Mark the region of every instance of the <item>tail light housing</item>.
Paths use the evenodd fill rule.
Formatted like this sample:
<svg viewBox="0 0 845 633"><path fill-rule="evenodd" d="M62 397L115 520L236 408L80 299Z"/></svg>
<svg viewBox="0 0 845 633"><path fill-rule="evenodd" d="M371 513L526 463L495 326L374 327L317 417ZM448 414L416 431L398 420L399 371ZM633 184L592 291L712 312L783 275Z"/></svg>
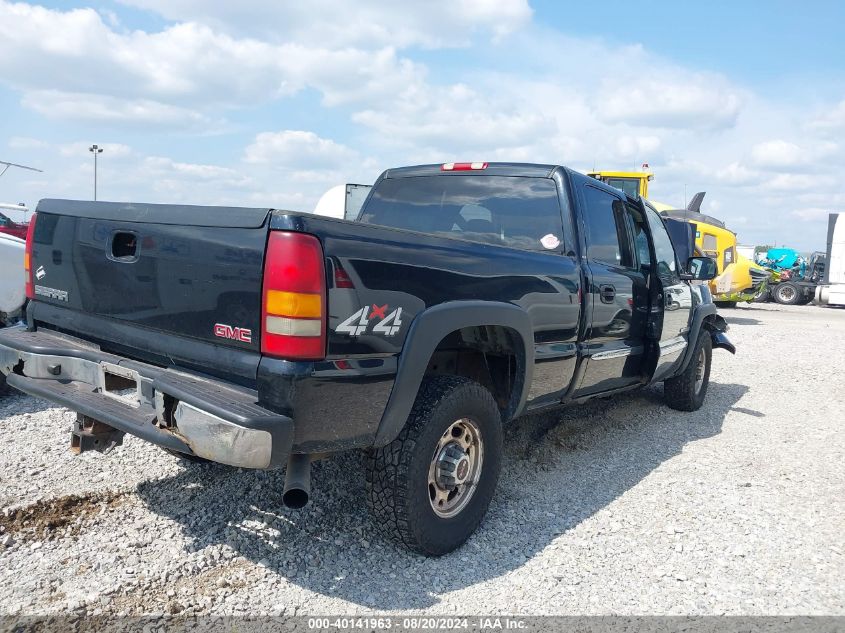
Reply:
<svg viewBox="0 0 845 633"><path fill-rule="evenodd" d="M34 271L32 265L33 242L35 227L38 213L34 213L31 217L27 230L24 259L25 281L25 289L26 297L31 300L35 299L34 284Z"/></svg>
<svg viewBox="0 0 845 633"><path fill-rule="evenodd" d="M313 235L284 231L270 231L264 269L262 309L262 326L261 347L262 353L276 357L294 360L319 360L325 358L326 338L326 280L322 247L318 239Z"/></svg>

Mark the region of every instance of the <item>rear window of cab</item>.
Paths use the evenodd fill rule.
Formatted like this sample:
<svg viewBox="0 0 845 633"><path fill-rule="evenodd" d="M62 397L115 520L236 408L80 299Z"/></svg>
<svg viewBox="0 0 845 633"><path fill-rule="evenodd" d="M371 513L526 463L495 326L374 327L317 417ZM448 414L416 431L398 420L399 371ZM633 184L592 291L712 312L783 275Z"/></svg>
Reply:
<svg viewBox="0 0 845 633"><path fill-rule="evenodd" d="M433 175L382 180L376 187L366 205L358 221L362 222L485 243L539 251L557 250L563 241L561 211L555 182L548 178L516 176L485 176L479 175L445 176Z"/></svg>

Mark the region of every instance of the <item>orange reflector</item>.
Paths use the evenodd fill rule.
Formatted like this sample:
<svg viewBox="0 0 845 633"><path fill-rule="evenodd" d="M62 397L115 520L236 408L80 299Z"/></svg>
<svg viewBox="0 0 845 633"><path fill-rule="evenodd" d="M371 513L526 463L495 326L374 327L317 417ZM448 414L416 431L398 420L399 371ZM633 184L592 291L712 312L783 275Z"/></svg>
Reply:
<svg viewBox="0 0 845 633"><path fill-rule="evenodd" d="M34 237L36 222L39 214L35 213L31 217L26 236L24 264L25 266L25 296L31 300L35 299L34 282L34 271L32 271L32 261Z"/></svg>
<svg viewBox="0 0 845 633"><path fill-rule="evenodd" d="M320 294L290 292L278 290L267 290L266 301L266 313L274 315L302 318L320 318L322 314L322 298Z"/></svg>

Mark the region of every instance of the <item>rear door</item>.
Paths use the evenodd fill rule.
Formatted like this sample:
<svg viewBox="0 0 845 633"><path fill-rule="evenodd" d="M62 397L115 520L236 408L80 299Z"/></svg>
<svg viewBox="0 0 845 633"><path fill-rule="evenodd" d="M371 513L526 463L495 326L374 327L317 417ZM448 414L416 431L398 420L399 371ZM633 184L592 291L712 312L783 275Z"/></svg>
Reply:
<svg viewBox="0 0 845 633"><path fill-rule="evenodd" d="M585 253L590 277L586 298L589 327L585 343L586 364L578 394L583 395L624 387L642 381L646 321L649 302L648 296L647 275L641 270L634 244L633 220L623 198L607 189L581 183L583 231L586 243Z"/></svg>

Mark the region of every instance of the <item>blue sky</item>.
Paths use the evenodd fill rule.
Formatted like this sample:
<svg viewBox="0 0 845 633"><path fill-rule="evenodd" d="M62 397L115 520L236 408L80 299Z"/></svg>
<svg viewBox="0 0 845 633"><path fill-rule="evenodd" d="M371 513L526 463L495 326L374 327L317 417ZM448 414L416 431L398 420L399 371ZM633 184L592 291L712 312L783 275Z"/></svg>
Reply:
<svg viewBox="0 0 845 633"><path fill-rule="evenodd" d="M91 198L93 174L88 144L104 145L100 173L101 199L260 205L310 210L325 189L342 182L370 182L385 168L401 164L477 159L558 162L577 168L632 169L647 160L656 175L651 194L658 200L680 206L695 191L706 190L705 209L726 221L744 243L787 243L801 249L823 248L827 212L845 210L841 166L845 157L845 51L840 31L845 19L845 2L607 2L575 5L544 0L479 0L394 3L315 0L309 3L221 2L198 0L123 0L119 2L14 3L0 0L0 159L41 166L44 175L10 170L0 181L0 201L34 204L42 197Z"/></svg>
<svg viewBox="0 0 845 633"><path fill-rule="evenodd" d="M610 0L601 3L600 19L596 19L596 5L589 3L566 6L558 2L545 0L531 3L542 22L556 29L630 43L642 42L657 53L683 64L725 73L759 88L782 88L778 82L783 76L805 74L811 66L817 73L835 73L841 83L843 67L842 23L845 18L845 4L837 1L803 2L772 0L761 2L726 0L712 0L706 3L674 2L647 0L638 3Z"/></svg>

